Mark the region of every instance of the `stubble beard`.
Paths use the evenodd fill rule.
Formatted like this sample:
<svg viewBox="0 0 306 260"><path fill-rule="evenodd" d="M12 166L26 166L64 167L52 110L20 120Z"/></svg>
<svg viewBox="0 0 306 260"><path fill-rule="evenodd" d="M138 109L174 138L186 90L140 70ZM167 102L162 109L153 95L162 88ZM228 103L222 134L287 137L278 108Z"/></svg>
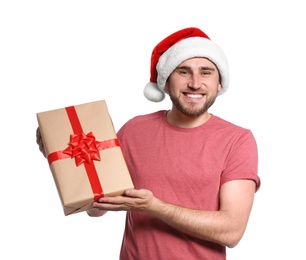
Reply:
<svg viewBox="0 0 306 260"><path fill-rule="evenodd" d="M201 108L197 108L198 105L191 102L189 103L185 103L181 102L179 98L177 97L169 90L169 96L174 106L182 113L187 116L193 117L197 117L202 115L207 112L209 108L213 105L217 97L217 94L214 95L208 98L208 96L206 101Z"/></svg>

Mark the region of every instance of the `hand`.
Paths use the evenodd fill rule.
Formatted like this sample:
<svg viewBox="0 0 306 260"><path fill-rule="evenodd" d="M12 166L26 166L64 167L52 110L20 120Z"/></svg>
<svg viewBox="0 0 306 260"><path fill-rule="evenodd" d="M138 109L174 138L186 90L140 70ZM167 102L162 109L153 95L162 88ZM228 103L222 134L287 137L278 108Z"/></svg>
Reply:
<svg viewBox="0 0 306 260"><path fill-rule="evenodd" d="M44 146L41 135L39 127L37 127L36 132L36 142L39 146L39 149L46 158L46 153L44 147Z"/></svg>
<svg viewBox="0 0 306 260"><path fill-rule="evenodd" d="M152 207L153 207L154 203L157 199L153 195L151 191L144 189L137 190L135 189L129 189L125 191L124 196L106 197L99 199L99 202L93 202L93 208L95 208L106 211L138 211L149 212Z"/></svg>

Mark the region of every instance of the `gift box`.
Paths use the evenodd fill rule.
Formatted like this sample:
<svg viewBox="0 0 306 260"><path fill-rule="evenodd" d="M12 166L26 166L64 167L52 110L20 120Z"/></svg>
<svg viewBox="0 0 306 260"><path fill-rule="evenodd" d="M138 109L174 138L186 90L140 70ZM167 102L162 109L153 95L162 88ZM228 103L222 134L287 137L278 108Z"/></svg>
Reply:
<svg viewBox="0 0 306 260"><path fill-rule="evenodd" d="M106 103L104 100L93 102L47 111L37 113L37 118L51 172L53 176L63 208L65 216L84 211L90 208L93 202L104 196L111 196L122 195L125 189L133 188L134 186L122 153Z"/></svg>

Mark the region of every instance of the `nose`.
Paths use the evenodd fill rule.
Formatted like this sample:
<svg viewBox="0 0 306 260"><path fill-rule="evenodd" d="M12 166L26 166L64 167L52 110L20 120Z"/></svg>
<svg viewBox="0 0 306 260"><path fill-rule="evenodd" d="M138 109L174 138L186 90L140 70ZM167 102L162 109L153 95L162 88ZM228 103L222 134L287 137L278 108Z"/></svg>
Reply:
<svg viewBox="0 0 306 260"><path fill-rule="evenodd" d="M200 76L193 74L191 74L189 79L188 86L189 88L198 89L201 87L201 83Z"/></svg>

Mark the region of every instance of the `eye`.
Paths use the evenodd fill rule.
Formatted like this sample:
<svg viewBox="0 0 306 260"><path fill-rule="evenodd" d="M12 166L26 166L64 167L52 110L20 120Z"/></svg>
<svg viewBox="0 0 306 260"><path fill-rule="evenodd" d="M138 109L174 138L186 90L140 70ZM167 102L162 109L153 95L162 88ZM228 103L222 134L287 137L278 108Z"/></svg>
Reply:
<svg viewBox="0 0 306 260"><path fill-rule="evenodd" d="M188 70L184 69L176 69L176 72L181 75L184 76L190 75L190 72Z"/></svg>
<svg viewBox="0 0 306 260"><path fill-rule="evenodd" d="M211 75L211 71L208 70L204 70L200 73L205 76L206 75Z"/></svg>

